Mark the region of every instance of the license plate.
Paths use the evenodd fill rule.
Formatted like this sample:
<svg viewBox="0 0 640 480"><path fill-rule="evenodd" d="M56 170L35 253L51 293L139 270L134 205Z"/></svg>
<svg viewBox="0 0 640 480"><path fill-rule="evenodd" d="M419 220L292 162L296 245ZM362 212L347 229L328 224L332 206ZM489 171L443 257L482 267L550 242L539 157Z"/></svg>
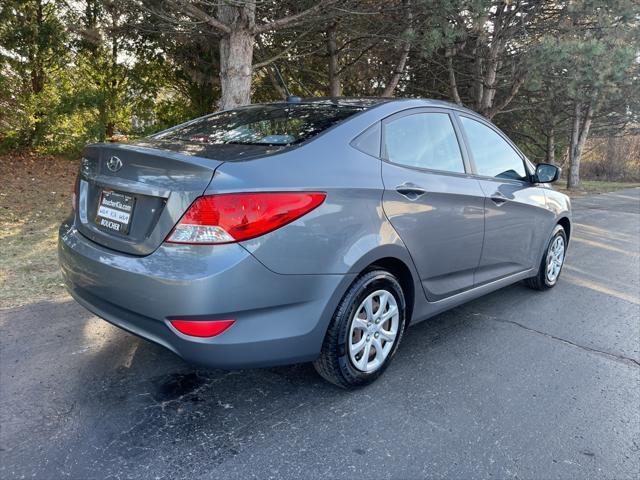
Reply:
<svg viewBox="0 0 640 480"><path fill-rule="evenodd" d="M101 227L111 231L126 235L128 233L136 197L122 193L109 190L103 190L98 208L96 219L96 224Z"/></svg>

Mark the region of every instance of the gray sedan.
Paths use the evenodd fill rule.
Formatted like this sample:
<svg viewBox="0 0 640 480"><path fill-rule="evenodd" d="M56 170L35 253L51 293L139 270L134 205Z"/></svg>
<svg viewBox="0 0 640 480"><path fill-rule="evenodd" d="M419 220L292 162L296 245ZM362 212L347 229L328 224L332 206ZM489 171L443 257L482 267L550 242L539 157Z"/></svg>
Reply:
<svg viewBox="0 0 640 480"><path fill-rule="evenodd" d="M60 227L59 256L65 282L71 295L89 310L117 326L162 345L191 362L219 368L242 368L312 361L321 376L341 387L361 386L377 379L390 363L409 325L522 279L538 291L552 288L559 279L571 232L570 199L548 186L559 177L559 168L545 164L534 166L498 128L472 111L441 101L373 99L293 99L287 102L247 106L202 117L128 145L98 144L85 147L73 197L73 213Z"/></svg>

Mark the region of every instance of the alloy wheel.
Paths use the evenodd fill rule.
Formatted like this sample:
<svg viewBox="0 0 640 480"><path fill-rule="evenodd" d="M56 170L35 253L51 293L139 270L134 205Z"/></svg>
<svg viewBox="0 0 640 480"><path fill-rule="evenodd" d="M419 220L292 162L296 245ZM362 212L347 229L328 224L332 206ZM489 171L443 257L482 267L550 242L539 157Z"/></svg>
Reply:
<svg viewBox="0 0 640 480"><path fill-rule="evenodd" d="M398 332L400 324L400 311L395 296L387 290L377 290L367 296L357 309L351 324L348 339L348 347L350 359L355 368L363 372L370 373L381 367L393 348Z"/></svg>
<svg viewBox="0 0 640 480"><path fill-rule="evenodd" d="M556 281L559 275L564 261L565 253L565 243L564 239L561 235L557 235L548 249L546 267L546 275L548 282L553 283Z"/></svg>

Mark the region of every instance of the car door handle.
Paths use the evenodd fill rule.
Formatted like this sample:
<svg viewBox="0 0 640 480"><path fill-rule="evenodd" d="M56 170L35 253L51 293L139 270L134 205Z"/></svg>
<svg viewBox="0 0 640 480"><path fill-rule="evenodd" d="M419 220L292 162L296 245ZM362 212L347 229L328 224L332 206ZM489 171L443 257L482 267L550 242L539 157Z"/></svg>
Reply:
<svg viewBox="0 0 640 480"><path fill-rule="evenodd" d="M410 200L414 200L428 192L424 189L412 183L404 183L396 187L396 191L402 195L410 199Z"/></svg>
<svg viewBox="0 0 640 480"><path fill-rule="evenodd" d="M490 197L493 202L498 206L502 206L503 204L507 202L507 198L502 194L497 192Z"/></svg>

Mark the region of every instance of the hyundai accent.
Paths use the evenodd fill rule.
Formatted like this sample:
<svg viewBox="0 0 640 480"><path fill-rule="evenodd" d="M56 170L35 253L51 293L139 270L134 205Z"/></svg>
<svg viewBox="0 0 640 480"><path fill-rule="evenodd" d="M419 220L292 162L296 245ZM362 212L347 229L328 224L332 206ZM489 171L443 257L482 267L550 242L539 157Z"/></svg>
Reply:
<svg viewBox="0 0 640 480"><path fill-rule="evenodd" d="M202 117L130 144L95 144L85 148L73 196L73 214L62 224L59 234L59 258L67 289L78 302L110 323L165 347L194 364L230 369L311 362L325 379L346 388L368 384L382 374L394 356L408 327L460 304L519 281L543 291L558 283L571 232L570 199L548 185L559 178L559 168L546 164L533 165L497 127L474 112L446 102L414 99L292 99L286 102L248 106Z"/></svg>

